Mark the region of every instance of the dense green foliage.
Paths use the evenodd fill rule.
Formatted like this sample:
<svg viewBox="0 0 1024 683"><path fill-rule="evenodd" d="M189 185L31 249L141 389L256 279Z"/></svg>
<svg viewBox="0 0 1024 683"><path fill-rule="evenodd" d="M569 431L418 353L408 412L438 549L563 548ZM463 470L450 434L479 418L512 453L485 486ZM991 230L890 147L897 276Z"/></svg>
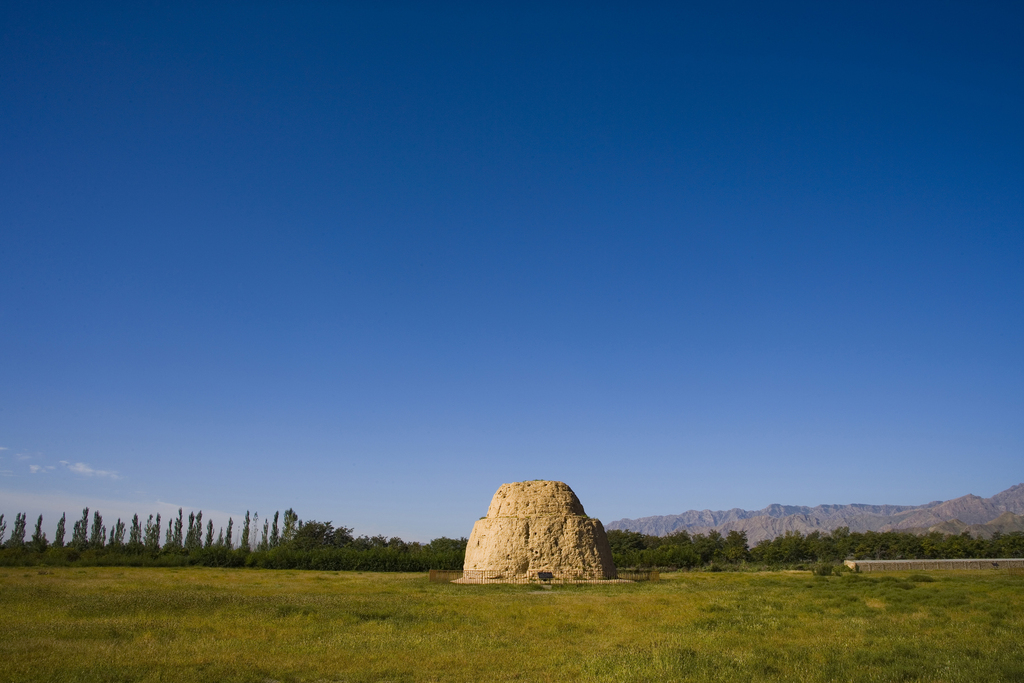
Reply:
<svg viewBox="0 0 1024 683"><path fill-rule="evenodd" d="M851 532L843 526L828 534L814 532L805 535L795 532L760 542L753 548L748 548L745 532L731 531L725 537L715 531L705 534L693 534L683 531L661 537L629 531L615 530L607 532L617 567L639 567L690 568L699 567L726 568L749 564L764 566L789 566L805 563L837 563L847 559L902 559L1024 557L1024 533L996 534L991 539L973 538L968 534L946 535L935 533L921 536L904 532Z"/></svg>
<svg viewBox="0 0 1024 683"><path fill-rule="evenodd" d="M61 566L71 564L102 566L197 566L293 569L382 571L425 571L431 569L462 569L467 539L438 538L428 543L406 542L399 538L353 536L352 529L315 520L302 521L291 508L260 525L259 516L246 513L236 547L233 518L215 539L212 521L207 522L204 541L203 512L190 513L186 519L182 510L169 522L161 545L161 515L150 515L144 525L136 514L128 526L119 519L108 529L100 512L86 509L74 524L70 543L64 544L65 515L59 521L55 539L51 544L42 530L42 515L37 519L30 539L26 539L28 521L24 513L16 514L10 538L4 542L6 523L0 514L0 566L37 565ZM904 532L851 532L845 526L828 534L792 532L749 548L744 532L693 534L683 531L661 537L614 529L608 533L615 565L621 568L726 569L838 564L845 559L903 559L1024 557L1024 534L1017 532L985 539L935 533L920 536Z"/></svg>
<svg viewBox="0 0 1024 683"><path fill-rule="evenodd" d="M31 540L25 541L26 515L18 512L10 539L2 543L6 525L0 515L0 566L63 566L73 564L83 566L180 566L243 567L295 569L383 571L426 571L430 569L462 569L467 539L438 538L428 543L406 542L399 538L352 536L352 529L314 520L303 522L291 508L284 513L283 527L279 527L279 514L274 515L273 527L265 521L261 542L255 542L258 517L245 516L238 546L233 543L233 519L229 519L226 532L223 528L215 541L212 522L208 521L204 541L202 512L192 513L185 519L182 509L167 526L164 543L160 545L161 515L150 516L144 527L136 514L128 527L119 518L108 531L98 510L94 512L90 524L89 509L84 509L80 520L75 522L71 542L64 545L64 516L59 522L55 541L49 544L42 530L42 516L37 520Z"/></svg>
<svg viewBox="0 0 1024 683"><path fill-rule="evenodd" d="M805 535L791 533L760 543L751 550L751 559L755 562L774 564L808 561L839 561L845 559L938 559L1024 557L1024 533L996 534L991 539L973 538L966 532L960 535L944 535L937 532L925 535L894 531L884 532L851 532L844 527L827 534L816 532Z"/></svg>

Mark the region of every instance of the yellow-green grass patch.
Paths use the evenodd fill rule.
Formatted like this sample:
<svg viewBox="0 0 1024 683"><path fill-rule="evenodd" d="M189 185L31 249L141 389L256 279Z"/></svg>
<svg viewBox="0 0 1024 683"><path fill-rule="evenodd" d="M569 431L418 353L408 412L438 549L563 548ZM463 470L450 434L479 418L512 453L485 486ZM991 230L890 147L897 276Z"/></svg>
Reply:
<svg viewBox="0 0 1024 683"><path fill-rule="evenodd" d="M820 577L805 573L684 573L663 575L660 583L564 586L539 591L536 586L431 584L425 574L282 571L193 568L57 568L44 571L4 568L0 576L0 681L597 681L1024 681L1024 582L1008 573L990 572L921 573Z"/></svg>

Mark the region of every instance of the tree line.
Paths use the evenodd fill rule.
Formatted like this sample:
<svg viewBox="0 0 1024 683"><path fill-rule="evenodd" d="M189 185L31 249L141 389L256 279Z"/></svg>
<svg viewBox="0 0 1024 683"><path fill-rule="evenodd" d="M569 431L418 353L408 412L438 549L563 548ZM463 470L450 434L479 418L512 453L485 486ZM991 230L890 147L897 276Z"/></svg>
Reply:
<svg viewBox="0 0 1024 683"><path fill-rule="evenodd" d="M371 571L425 571L431 569L462 569L467 539L437 538L425 544L380 536L353 536L351 528L314 520L302 521L292 509L274 513L272 521L247 512L238 531L230 517L226 526L215 530L212 520L203 521L203 512L191 512L186 519L180 507L177 516L164 524L160 514L151 515L143 522L136 513L128 524L119 519L108 527L100 512L84 508L81 517L74 521L68 538L66 513L60 516L52 542L42 529L43 515L38 516L32 535L27 538L27 514L17 512L9 539L4 515L0 514L0 565L46 564L147 565L188 565L339 570L348 569Z"/></svg>
<svg viewBox="0 0 1024 683"><path fill-rule="evenodd" d="M137 514L126 524L119 518L108 528L100 512L85 508L67 535L65 514L60 518L52 542L42 529L43 518L40 514L29 537L26 513L17 513L8 539L6 518L0 513L0 565L69 564L152 566L189 565L333 570L392 571L425 571L431 569L462 569L467 539L438 538L424 544L379 536L353 536L351 528L314 520L301 521L292 508L263 520L247 511L237 535L233 519L216 531L211 519L204 524L202 511L184 516L182 508L165 526L160 514L151 515L143 522ZM693 568L794 567L810 563L835 564L847 559L958 559L1024 557L1024 533L995 534L987 539L937 533L918 535L907 532L850 532L847 526L829 532L791 532L749 547L745 532L690 534L684 530L663 537L616 529L608 532L614 563L618 568Z"/></svg>
<svg viewBox="0 0 1024 683"><path fill-rule="evenodd" d="M922 535L898 531L876 532L850 532L849 527L840 527L829 533L816 531L805 534L794 532L762 541L750 549L745 532L732 530L725 536L714 530L705 534L691 534L684 530L665 536L653 536L633 531L613 530L608 532L615 565L620 568L631 567L693 568L697 567L728 568L750 565L772 567L792 566L810 563L838 563L847 559L967 559L1024 557L1024 533L995 534L989 539L971 537L968 532L958 535L945 535L938 532Z"/></svg>

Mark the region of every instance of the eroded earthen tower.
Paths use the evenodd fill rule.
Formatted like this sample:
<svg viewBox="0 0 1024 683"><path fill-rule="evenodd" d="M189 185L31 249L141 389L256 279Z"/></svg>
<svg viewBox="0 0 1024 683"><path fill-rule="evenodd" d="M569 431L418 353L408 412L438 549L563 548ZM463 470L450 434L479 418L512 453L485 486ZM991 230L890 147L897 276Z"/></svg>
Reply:
<svg viewBox="0 0 1024 683"><path fill-rule="evenodd" d="M491 579L535 577L542 571L557 577L615 578L616 574L606 533L600 521L587 516L581 503L570 487L564 483L553 481L529 481L502 485L494 495L486 517L476 522L469 539L464 566L465 576Z"/></svg>

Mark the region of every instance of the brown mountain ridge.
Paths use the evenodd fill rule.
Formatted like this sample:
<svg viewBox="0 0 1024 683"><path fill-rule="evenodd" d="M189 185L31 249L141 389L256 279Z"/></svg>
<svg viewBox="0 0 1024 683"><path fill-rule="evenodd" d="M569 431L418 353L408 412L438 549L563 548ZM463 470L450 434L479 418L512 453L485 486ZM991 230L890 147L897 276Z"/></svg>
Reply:
<svg viewBox="0 0 1024 683"><path fill-rule="evenodd" d="M656 516L613 521L606 525L607 530L620 529L661 536L684 530L690 533L706 533L714 529L724 534L732 530L745 531L750 545L793 531L806 534L815 531L826 533L844 526L855 532L896 530L923 533L934 531L959 534L966 530L974 536L989 537L997 531L1004 533L1024 530L1024 482L1011 487L989 498L984 498L971 494L945 501L935 501L919 506L849 504L845 505L793 506L774 504L760 510L750 511L737 508L725 511L691 510L678 515Z"/></svg>

